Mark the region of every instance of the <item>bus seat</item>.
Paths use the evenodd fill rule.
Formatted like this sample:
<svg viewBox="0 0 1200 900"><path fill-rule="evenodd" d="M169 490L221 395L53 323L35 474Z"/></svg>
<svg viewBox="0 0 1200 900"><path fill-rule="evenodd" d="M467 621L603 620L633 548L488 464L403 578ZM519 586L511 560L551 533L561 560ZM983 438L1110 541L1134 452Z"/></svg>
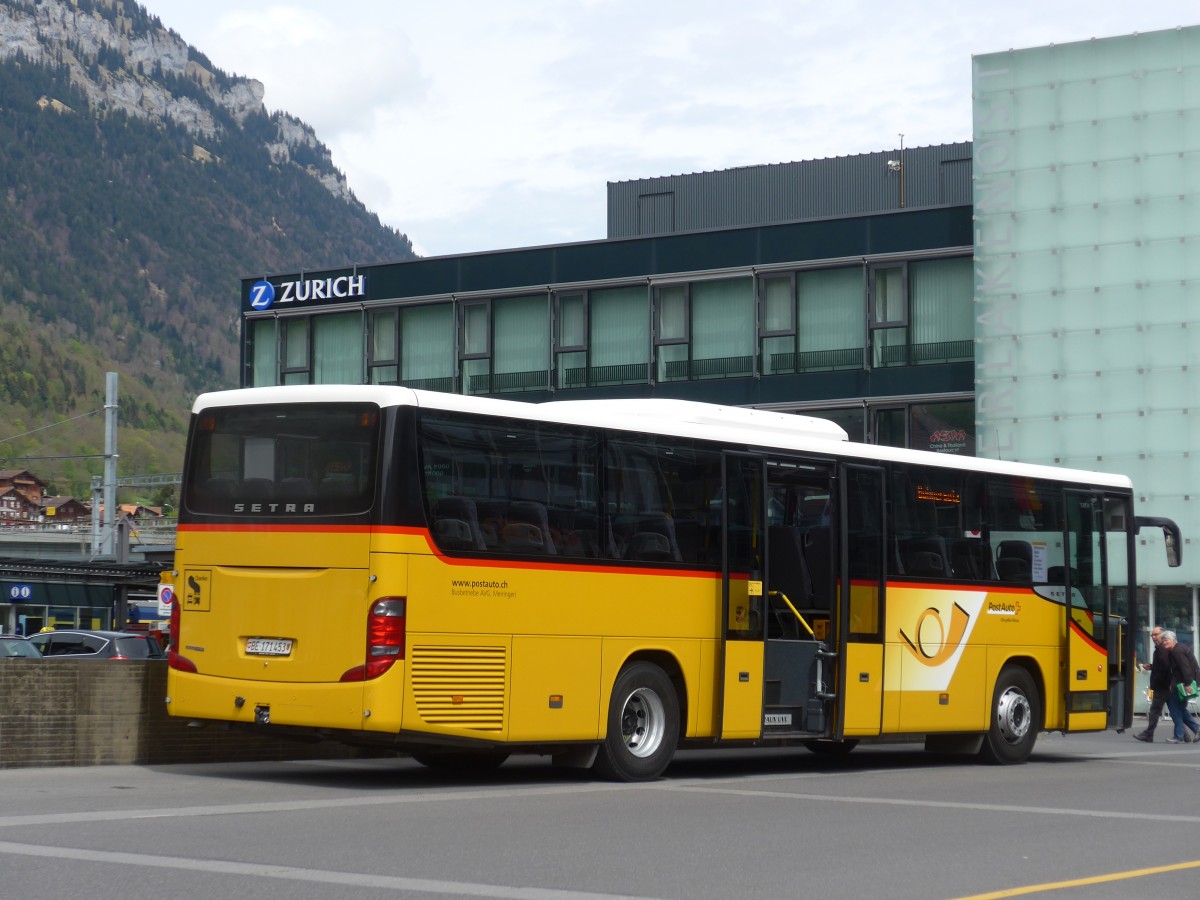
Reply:
<svg viewBox="0 0 1200 900"><path fill-rule="evenodd" d="M941 556L933 552L925 551L918 551L907 555L905 561L905 574L913 576L943 577L947 575L945 562Z"/></svg>
<svg viewBox="0 0 1200 900"><path fill-rule="evenodd" d="M568 520L564 518L560 523L561 543L558 554L572 557L595 558L601 555L598 534L598 522L594 515L583 513L577 513Z"/></svg>
<svg viewBox="0 0 1200 900"><path fill-rule="evenodd" d="M680 561L681 557L675 531L673 520L665 515L659 515L639 520L636 524L634 533L630 537L630 548L637 541L640 534L656 534L664 538L667 557L666 561ZM645 539L640 542L643 547L651 545L659 546L660 542ZM627 557L631 553L627 550Z"/></svg>
<svg viewBox="0 0 1200 900"><path fill-rule="evenodd" d="M506 520L508 525L523 524L534 526L540 533L540 552L556 554L556 549L549 524L547 510L545 505L537 501L517 500L509 504Z"/></svg>
<svg viewBox="0 0 1200 900"><path fill-rule="evenodd" d="M267 499L275 497L275 483L271 478L244 478L241 487L241 495L249 500Z"/></svg>
<svg viewBox="0 0 1200 900"><path fill-rule="evenodd" d="M201 493L209 498L230 498L234 496L235 492L234 483L231 479L225 478L210 478L204 482Z"/></svg>
<svg viewBox="0 0 1200 900"><path fill-rule="evenodd" d="M994 580L994 574L992 570L990 548L981 540L965 538L954 541L950 547L951 569L954 577L970 580Z"/></svg>
<svg viewBox="0 0 1200 900"><path fill-rule="evenodd" d="M316 493L315 487L308 478L300 477L290 477L280 480L279 487L281 498L289 500L306 500L315 497Z"/></svg>
<svg viewBox="0 0 1200 900"><path fill-rule="evenodd" d="M470 525L462 519L448 518L435 519L434 532L437 545L444 550L474 550L481 549L474 539Z"/></svg>
<svg viewBox="0 0 1200 900"><path fill-rule="evenodd" d="M546 548L543 533L539 527L526 522L511 522L503 527L500 534L500 541L502 549L508 552L523 553L546 553Z"/></svg>
<svg viewBox="0 0 1200 900"><path fill-rule="evenodd" d="M904 574L910 575L944 577L949 575L945 542L939 535L905 540L900 543L900 551Z"/></svg>
<svg viewBox="0 0 1200 900"><path fill-rule="evenodd" d="M435 524L435 535L438 522L444 520L456 520L466 525L469 535L469 545L446 549L459 549L482 550L487 549L480 529L475 501L465 497L445 497L434 502L432 511ZM456 526L448 526L456 530Z"/></svg>
<svg viewBox="0 0 1200 900"><path fill-rule="evenodd" d="M804 554L813 589L812 608L831 611L833 607L832 599L835 595L834 586L834 567L832 562L831 529L827 525L810 528L805 539Z"/></svg>
<svg viewBox="0 0 1200 900"><path fill-rule="evenodd" d="M1005 540L1000 542L997 548L996 570L999 579L1004 581L1029 582L1032 577L1032 547L1029 542L1021 540Z"/></svg>
<svg viewBox="0 0 1200 900"><path fill-rule="evenodd" d="M696 520L682 519L674 521L674 527L679 548L681 561L690 562L719 564L719 555L710 538L710 529L704 524Z"/></svg>
<svg viewBox="0 0 1200 900"><path fill-rule="evenodd" d="M1064 585L1067 583L1067 578L1068 570L1066 566L1058 565L1049 567L1047 571L1047 579L1049 584ZM1078 584L1079 577L1077 569L1070 568L1070 579L1073 584Z"/></svg>
<svg viewBox="0 0 1200 900"><path fill-rule="evenodd" d="M632 534L626 553L626 558L634 560L668 562L674 559L670 544L666 536L655 531L639 531Z"/></svg>
<svg viewBox="0 0 1200 900"><path fill-rule="evenodd" d="M769 567L768 590L783 592L797 609L810 607L813 594L813 583L804 552L802 533L790 526L776 525L768 528L768 563Z"/></svg>
<svg viewBox="0 0 1200 900"><path fill-rule="evenodd" d="M358 492L353 476L343 473L335 473L324 476L321 480L319 486L319 495L327 497L349 497Z"/></svg>

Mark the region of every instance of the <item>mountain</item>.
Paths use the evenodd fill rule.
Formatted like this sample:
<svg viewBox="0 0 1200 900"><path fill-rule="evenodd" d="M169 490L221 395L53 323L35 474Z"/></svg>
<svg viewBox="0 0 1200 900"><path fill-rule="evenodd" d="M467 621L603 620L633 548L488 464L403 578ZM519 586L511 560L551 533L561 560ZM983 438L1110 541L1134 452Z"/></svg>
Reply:
<svg viewBox="0 0 1200 900"><path fill-rule="evenodd" d="M237 385L240 279L252 274L415 258L410 240L363 207L311 128L288 114L266 112L261 82L228 75L134 2L118 0L0 0L0 467L30 469L56 492L87 496L91 474L100 474L101 460L49 459L102 453L105 371L119 372L119 475L179 471L188 410L195 393Z"/></svg>

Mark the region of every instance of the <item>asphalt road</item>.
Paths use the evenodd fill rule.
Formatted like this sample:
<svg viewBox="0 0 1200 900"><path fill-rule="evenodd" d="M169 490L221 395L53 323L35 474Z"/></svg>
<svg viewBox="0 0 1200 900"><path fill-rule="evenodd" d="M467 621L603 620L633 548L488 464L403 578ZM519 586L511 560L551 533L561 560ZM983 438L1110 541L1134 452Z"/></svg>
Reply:
<svg viewBox="0 0 1200 900"><path fill-rule="evenodd" d="M822 759L803 751L683 752L662 780L637 786L599 782L536 758L515 758L487 777L440 776L408 760L0 770L0 898L307 900L311 898L619 898L963 898L967 897L1120 898L1200 896L1200 750L1191 745L1139 744L1127 735L1043 735L1029 764L998 768L923 753L915 744L859 748L845 759Z"/></svg>

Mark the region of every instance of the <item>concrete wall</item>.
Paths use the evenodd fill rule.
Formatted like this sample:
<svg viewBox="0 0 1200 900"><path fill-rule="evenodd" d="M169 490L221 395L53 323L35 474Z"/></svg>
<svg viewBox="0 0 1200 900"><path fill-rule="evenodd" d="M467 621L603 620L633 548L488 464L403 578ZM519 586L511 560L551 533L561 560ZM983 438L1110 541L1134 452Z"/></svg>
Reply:
<svg viewBox="0 0 1200 900"><path fill-rule="evenodd" d="M216 723L203 728L189 728L186 721L168 718L165 707L167 665L163 662L50 659L44 660L6 659L0 662L0 768L184 763L292 759L349 758L383 755L329 741L314 743L282 740L227 730Z"/></svg>

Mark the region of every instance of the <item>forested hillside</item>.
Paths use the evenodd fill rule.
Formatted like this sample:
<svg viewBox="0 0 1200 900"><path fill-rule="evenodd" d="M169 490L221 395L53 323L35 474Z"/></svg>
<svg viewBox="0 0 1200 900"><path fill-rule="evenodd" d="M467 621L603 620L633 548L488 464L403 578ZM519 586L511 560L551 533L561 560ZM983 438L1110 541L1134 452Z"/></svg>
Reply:
<svg viewBox="0 0 1200 900"><path fill-rule="evenodd" d="M237 385L239 279L255 273L412 258L411 244L404 235L384 226L351 195L325 148L302 122L261 108L261 85L227 76L186 45L131 2L0 0L0 373L0 468L31 468L61 492L85 495L90 474L99 472L99 461L27 459L101 453L102 415L84 416L103 407L105 371L120 372L120 475L178 471L187 410L196 392ZM164 98L176 115L158 114L145 97ZM147 57L146 47L167 47L172 55L162 63ZM136 106L121 105L132 87L143 92Z"/></svg>

